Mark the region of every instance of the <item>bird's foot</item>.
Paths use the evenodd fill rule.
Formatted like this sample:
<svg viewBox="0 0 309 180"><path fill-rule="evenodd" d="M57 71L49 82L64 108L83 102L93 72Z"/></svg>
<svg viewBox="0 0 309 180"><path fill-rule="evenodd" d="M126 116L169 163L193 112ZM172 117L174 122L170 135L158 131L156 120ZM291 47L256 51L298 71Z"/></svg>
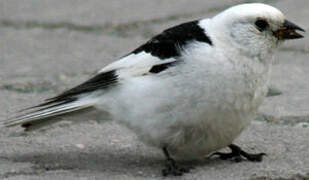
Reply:
<svg viewBox="0 0 309 180"><path fill-rule="evenodd" d="M165 168L162 171L162 175L165 176L171 175L176 176L181 176L185 173L186 173L190 172L190 168L180 167L176 164L175 160L174 160L170 158L166 160Z"/></svg>
<svg viewBox="0 0 309 180"><path fill-rule="evenodd" d="M212 154L211 156L215 156L215 155L219 156L219 158L224 160L231 159L235 161L236 162L241 162L243 159L244 158L248 160L248 161L257 162L261 162L263 160L263 156L266 156L266 154L264 153L251 154L244 151L239 147L233 144L232 144L228 147L230 148L232 152L228 153L224 153L218 152Z"/></svg>

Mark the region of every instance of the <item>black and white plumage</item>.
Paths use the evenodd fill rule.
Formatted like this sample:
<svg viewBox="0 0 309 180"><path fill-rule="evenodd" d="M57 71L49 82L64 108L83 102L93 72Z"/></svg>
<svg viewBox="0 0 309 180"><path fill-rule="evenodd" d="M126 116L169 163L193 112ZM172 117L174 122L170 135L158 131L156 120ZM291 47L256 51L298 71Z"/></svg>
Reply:
<svg viewBox="0 0 309 180"><path fill-rule="evenodd" d="M185 48L185 46L195 41L203 42L212 45L212 43L207 34L203 28L199 26L199 21L191 21L193 22L188 22L171 28L166 30L160 34L154 37L149 41L132 52L132 53L137 54L143 52L149 53L153 56L157 57L163 60L170 58L175 58L181 56L181 49Z"/></svg>
<svg viewBox="0 0 309 180"><path fill-rule="evenodd" d="M269 79L273 53L277 47L283 40L303 37L295 31L303 29L286 20L281 12L275 8L264 4L251 3L232 7L210 19L203 19L182 24L166 30L124 57L100 70L97 75L84 83L53 98L49 99L44 103L34 107L34 111L4 122L4 126L11 126L20 125L27 130L36 129L57 121L59 116L66 114L70 115L80 111L95 108L96 111L107 111L112 115L114 120L133 130L140 138L144 142L154 147L163 148L165 155L170 159L169 152L173 158L186 159L198 159L209 153L230 145L237 136L247 127L257 111L266 94Z"/></svg>

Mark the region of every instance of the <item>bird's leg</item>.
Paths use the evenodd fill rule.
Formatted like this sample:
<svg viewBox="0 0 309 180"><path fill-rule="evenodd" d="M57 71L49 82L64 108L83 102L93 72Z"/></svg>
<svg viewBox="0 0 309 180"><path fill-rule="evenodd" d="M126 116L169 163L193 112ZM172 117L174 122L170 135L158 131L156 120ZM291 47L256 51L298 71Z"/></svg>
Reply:
<svg viewBox="0 0 309 180"><path fill-rule="evenodd" d="M162 149L164 154L166 158L166 162L165 167L162 171L162 175L165 176L167 176L171 174L172 175L176 176L180 176L190 171L189 169L180 167L178 166L177 165L174 159L170 157L170 156L166 147L165 147Z"/></svg>
<svg viewBox="0 0 309 180"><path fill-rule="evenodd" d="M261 162L263 160L263 156L267 155L265 153L251 154L244 151L239 147L233 144L232 144L228 146L231 150L231 152L229 153L225 153L217 152L211 155L211 156L216 155L218 155L220 159L226 160L228 159L232 159L237 162L239 162L243 160L242 156L243 157L249 161L257 162Z"/></svg>

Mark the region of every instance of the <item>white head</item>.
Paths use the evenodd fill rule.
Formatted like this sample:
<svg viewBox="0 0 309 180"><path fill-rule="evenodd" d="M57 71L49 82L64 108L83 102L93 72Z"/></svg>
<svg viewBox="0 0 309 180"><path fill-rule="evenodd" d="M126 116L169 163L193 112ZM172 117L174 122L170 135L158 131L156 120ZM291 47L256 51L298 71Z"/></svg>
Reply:
<svg viewBox="0 0 309 180"><path fill-rule="evenodd" d="M251 3L247 4L243 4L232 7L224 11L216 16L212 18L212 31L217 30L217 38L222 40L226 42L231 42L233 46L240 48L246 51L252 55L258 55L262 53L270 52L274 49L284 40L302 38L303 36L297 33L296 30L304 31L303 29L292 23L286 20L282 12L275 8L271 6L265 4L257 3Z"/></svg>

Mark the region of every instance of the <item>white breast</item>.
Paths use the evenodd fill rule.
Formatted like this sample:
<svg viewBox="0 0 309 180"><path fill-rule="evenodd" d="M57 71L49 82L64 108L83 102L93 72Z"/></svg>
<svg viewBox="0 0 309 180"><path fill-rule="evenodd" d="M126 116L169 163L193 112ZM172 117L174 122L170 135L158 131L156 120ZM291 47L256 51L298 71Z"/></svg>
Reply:
<svg viewBox="0 0 309 180"><path fill-rule="evenodd" d="M102 109L108 109L117 121L125 125L131 129L146 143L161 148L168 145L169 151L173 154L183 159L189 159L201 157L206 154L219 149L228 145L235 139L250 122L256 112L258 107L262 101L266 91L268 76L268 70L263 65L259 66L246 62L250 59L244 59L243 64L235 64L224 57L219 53L214 53L208 48L203 50L197 50L190 58L183 56L184 60L182 64L177 65L177 67L154 76L144 76L134 77L127 79L120 86L107 93L105 97L112 97L108 101L108 105L102 105ZM204 55L207 60L202 59Z"/></svg>

